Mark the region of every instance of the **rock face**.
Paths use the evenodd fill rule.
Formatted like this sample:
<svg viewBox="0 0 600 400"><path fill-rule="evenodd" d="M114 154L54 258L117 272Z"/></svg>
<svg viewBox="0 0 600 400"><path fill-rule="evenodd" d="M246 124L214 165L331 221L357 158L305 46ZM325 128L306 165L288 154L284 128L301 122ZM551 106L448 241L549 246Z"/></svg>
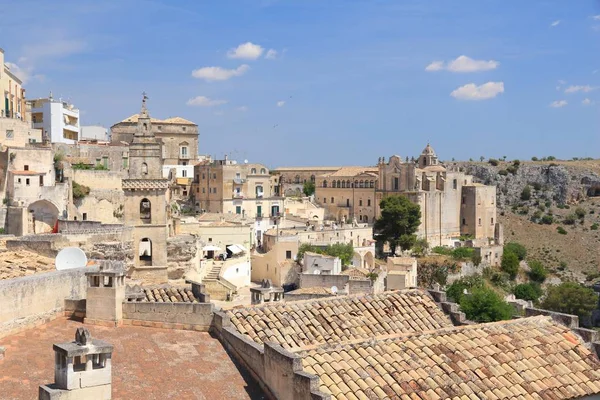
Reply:
<svg viewBox="0 0 600 400"><path fill-rule="evenodd" d="M195 270L199 265L199 251L201 246L195 236L189 235L181 235L167 239L167 245L168 275L169 279L182 279L187 272L191 270Z"/></svg>
<svg viewBox="0 0 600 400"><path fill-rule="evenodd" d="M572 166L551 164L521 163L517 168L515 173L507 172L512 163L500 163L497 167L487 163L463 162L456 164L467 173L475 176L477 181L485 184L497 186L498 206L502 209L521 201L521 194L525 186L529 185L533 191L544 193L540 196L557 204L575 204L591 196L600 196L600 175L584 168Z"/></svg>

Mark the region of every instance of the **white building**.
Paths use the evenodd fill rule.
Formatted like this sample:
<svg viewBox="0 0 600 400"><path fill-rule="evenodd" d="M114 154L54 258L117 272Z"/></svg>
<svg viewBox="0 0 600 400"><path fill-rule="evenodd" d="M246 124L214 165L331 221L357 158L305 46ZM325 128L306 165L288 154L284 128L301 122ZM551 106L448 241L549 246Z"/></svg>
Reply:
<svg viewBox="0 0 600 400"><path fill-rule="evenodd" d="M30 108L33 127L37 129L42 129L42 135L44 140L48 140L52 143L61 143L74 144L79 140L80 134L80 127L79 110L72 105L61 100L54 99L51 93L49 98L32 100L28 101Z"/></svg>
<svg viewBox="0 0 600 400"><path fill-rule="evenodd" d="M94 140L102 142L109 142L109 136L108 129L102 126L96 125L90 125L88 126L81 126L81 131L80 135L79 140Z"/></svg>
<svg viewBox="0 0 600 400"><path fill-rule="evenodd" d="M162 170L163 177L168 179L172 177L169 176L171 170L174 169L176 170L175 174L175 178L190 178L190 181L193 177L194 169L194 165L163 165Z"/></svg>
<svg viewBox="0 0 600 400"><path fill-rule="evenodd" d="M305 252L303 262L303 273L308 274L337 275L339 275L342 271L342 264L340 258L327 255L310 252Z"/></svg>

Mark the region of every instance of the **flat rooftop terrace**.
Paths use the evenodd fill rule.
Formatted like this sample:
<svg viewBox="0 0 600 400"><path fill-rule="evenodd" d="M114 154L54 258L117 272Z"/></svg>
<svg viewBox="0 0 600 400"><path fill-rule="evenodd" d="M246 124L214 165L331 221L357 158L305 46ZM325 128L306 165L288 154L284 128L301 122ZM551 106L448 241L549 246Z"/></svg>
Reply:
<svg viewBox="0 0 600 400"><path fill-rule="evenodd" d="M5 400L30 400L38 397L38 385L54 382L54 354L52 344L73 341L76 328L83 326L88 328L92 337L115 345L112 360L112 383L113 399L263 399L262 392L256 383L240 371L230 358L218 340L206 333L131 326L112 328L88 325L62 317L47 324L10 336L0 339L0 345L6 348L5 358L0 363L0 397Z"/></svg>

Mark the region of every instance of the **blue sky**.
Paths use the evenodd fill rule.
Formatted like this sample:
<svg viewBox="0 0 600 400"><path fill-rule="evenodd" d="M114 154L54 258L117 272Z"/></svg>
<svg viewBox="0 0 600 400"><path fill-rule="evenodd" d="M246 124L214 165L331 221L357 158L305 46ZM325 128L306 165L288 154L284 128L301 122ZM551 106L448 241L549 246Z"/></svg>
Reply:
<svg viewBox="0 0 600 400"><path fill-rule="evenodd" d="M18 1L0 0L0 30L5 56L25 78L28 97L45 97L51 89L55 95L70 99L82 112L82 123L109 126L139 111L142 90L148 92L150 112L156 119L179 115L198 123L200 131L200 153L262 162L272 167L299 165L373 165L379 156L417 156L429 140L442 160L503 156L526 159L532 156L600 157L600 1L444 0L422 1L309 0L234 0L202 1L190 0Z"/></svg>

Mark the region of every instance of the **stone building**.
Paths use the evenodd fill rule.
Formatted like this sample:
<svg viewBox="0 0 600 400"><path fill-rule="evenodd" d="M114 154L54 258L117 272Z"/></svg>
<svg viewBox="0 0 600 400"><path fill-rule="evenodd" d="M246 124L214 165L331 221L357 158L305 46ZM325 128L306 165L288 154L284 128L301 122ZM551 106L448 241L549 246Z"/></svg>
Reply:
<svg viewBox="0 0 600 400"><path fill-rule="evenodd" d="M5 62L4 50L0 48L0 90L3 96L2 104L0 106L0 118L14 118L22 120L25 120L25 90L22 86L22 82L10 69L10 64Z"/></svg>
<svg viewBox="0 0 600 400"><path fill-rule="evenodd" d="M376 167L342 167L336 171L321 175L316 178L315 201L320 205L325 208L327 217L340 221L351 221L355 218L358 222L367 223L373 223L376 217L375 194L377 188L378 176Z"/></svg>
<svg viewBox="0 0 600 400"><path fill-rule="evenodd" d="M262 164L240 164L226 158L222 160L217 160L213 162L204 162L197 164L194 168L194 180L192 186L192 195L197 211L231 214L236 214L253 218L268 218L272 216L278 216L283 210L283 200L280 195L276 176L271 175L268 168Z"/></svg>
<svg viewBox="0 0 600 400"><path fill-rule="evenodd" d="M197 124L180 117L175 117L162 120L154 118L150 120L152 133L158 142L162 145L161 150L162 161L165 166L174 165L193 165L198 158L198 138L199 134ZM131 143L136 133L138 126L140 114L135 114L122 121L117 123L111 127L111 140L114 142L120 142Z"/></svg>
<svg viewBox="0 0 600 400"><path fill-rule="evenodd" d="M124 221L126 225L133 226L134 256L134 269L131 276L154 282L167 282L167 239L168 235L167 210L167 197L168 181L162 177L162 164L161 143L155 138L151 120L146 105L146 96L144 95L141 112L137 120L137 130L129 146L129 177L123 180L122 186L125 194L124 211Z"/></svg>
<svg viewBox="0 0 600 400"><path fill-rule="evenodd" d="M475 239L494 238L495 227L497 223L496 212L496 187L474 183L472 176L466 174L457 168L446 167L441 163L432 147L428 144L417 160L403 161L400 156L394 155L387 162L381 157L378 163L378 184L375 201L376 215L380 215L379 203L383 198L393 195L404 195L421 207L421 224L417 233L419 237L426 239L431 246L447 245L462 235L467 235Z"/></svg>
<svg viewBox="0 0 600 400"><path fill-rule="evenodd" d="M324 174L333 173L339 170L342 167L282 167L271 171L274 174L279 175L281 193L287 196L303 196L303 187L304 183L309 182L316 183L316 178Z"/></svg>

